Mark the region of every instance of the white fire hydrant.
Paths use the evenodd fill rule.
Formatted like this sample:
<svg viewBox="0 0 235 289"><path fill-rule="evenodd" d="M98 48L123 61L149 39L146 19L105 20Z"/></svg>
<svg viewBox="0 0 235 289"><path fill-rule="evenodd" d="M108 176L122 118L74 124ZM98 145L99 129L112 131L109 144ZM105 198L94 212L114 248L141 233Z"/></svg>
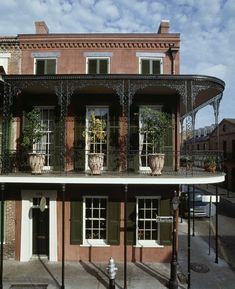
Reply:
<svg viewBox="0 0 235 289"><path fill-rule="evenodd" d="M109 277L109 289L115 289L115 280L116 272L118 269L115 265L114 259L111 257L110 257L108 265L107 269L106 267Z"/></svg>

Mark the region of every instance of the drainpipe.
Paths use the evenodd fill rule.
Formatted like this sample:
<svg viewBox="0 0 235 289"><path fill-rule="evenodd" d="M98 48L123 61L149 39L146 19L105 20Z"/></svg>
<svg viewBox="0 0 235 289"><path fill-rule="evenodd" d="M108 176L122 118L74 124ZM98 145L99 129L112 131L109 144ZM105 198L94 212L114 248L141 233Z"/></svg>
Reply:
<svg viewBox="0 0 235 289"><path fill-rule="evenodd" d="M127 289L127 198L128 186L127 184L125 185L124 194L125 194L124 199L124 289Z"/></svg>
<svg viewBox="0 0 235 289"><path fill-rule="evenodd" d="M171 48L170 46L170 51L172 59L172 73L173 75L176 74L175 67L175 61L176 55L179 50L179 47L176 47L172 46Z"/></svg>

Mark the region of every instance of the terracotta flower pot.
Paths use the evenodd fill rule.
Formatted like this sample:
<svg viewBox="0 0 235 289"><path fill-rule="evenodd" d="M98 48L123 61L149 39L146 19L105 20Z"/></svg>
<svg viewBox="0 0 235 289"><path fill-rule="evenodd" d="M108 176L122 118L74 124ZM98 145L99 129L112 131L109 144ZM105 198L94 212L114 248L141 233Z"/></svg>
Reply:
<svg viewBox="0 0 235 289"><path fill-rule="evenodd" d="M151 175L161 175L161 172L164 166L164 160L165 154L161 153L157 153L153 154L149 154L148 157L149 165L152 171Z"/></svg>

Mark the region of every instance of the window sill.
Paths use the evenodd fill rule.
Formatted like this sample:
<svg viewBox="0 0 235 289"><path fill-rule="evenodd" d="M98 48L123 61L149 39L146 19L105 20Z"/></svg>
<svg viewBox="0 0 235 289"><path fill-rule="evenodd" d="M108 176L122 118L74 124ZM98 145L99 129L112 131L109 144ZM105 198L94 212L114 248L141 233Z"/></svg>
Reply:
<svg viewBox="0 0 235 289"><path fill-rule="evenodd" d="M145 247L143 248L164 248L164 246L162 245L160 245L156 243L149 243L151 242L147 243L142 243L140 242L137 244L133 246L139 248Z"/></svg>
<svg viewBox="0 0 235 289"><path fill-rule="evenodd" d="M102 241L100 242L94 241L84 241L86 242L82 242L84 243L79 246L82 247L109 247L111 246L106 243L107 242Z"/></svg>

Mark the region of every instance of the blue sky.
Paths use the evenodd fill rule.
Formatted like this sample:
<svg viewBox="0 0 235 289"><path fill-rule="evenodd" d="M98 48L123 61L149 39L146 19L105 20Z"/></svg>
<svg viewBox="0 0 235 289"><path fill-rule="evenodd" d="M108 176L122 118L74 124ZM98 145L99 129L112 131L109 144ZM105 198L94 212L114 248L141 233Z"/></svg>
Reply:
<svg viewBox="0 0 235 289"><path fill-rule="evenodd" d="M18 34L30 33L34 33L34 21L44 20L47 24L51 33L69 32L73 33L88 32L154 32L158 30L159 23L163 19L169 19L171 24L170 32L181 32L181 74L199 74L215 76L223 79L226 83L226 87L220 107L220 112L219 119L226 118L235 118L235 91L232 84L235 79L235 0L6 0L0 0L1 9L0 28L0 36L14 36ZM212 106L209 106L199 112L196 117L196 127L200 127L214 123L214 118Z"/></svg>

